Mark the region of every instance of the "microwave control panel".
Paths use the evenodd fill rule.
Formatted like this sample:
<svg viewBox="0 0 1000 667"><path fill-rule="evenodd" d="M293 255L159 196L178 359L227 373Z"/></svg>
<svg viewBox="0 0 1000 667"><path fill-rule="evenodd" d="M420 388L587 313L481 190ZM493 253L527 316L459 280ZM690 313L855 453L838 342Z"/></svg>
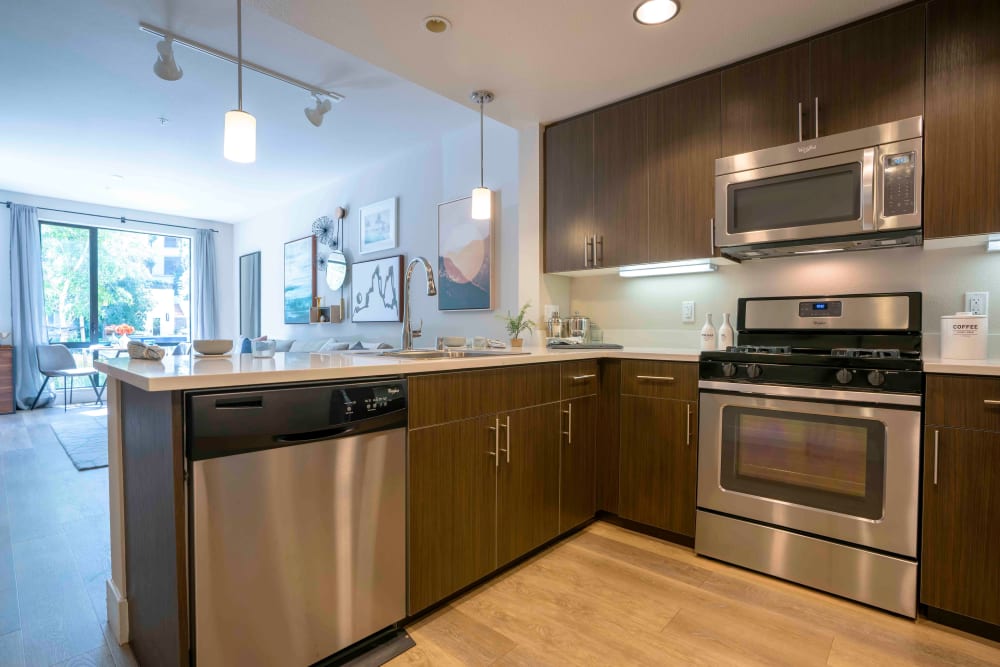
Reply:
<svg viewBox="0 0 1000 667"><path fill-rule="evenodd" d="M883 217L891 217L901 215L913 214L916 210L915 195L916 186L915 182L916 168L915 162L916 156L914 152L883 155L882 173L883 181Z"/></svg>

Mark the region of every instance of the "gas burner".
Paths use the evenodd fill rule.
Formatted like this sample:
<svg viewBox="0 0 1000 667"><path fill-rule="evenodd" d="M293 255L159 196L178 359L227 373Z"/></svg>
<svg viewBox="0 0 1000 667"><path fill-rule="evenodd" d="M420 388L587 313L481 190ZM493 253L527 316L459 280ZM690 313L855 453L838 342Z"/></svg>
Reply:
<svg viewBox="0 0 1000 667"><path fill-rule="evenodd" d="M789 346L767 346L743 345L741 346L728 346L725 351L729 353L771 354L791 354L792 348Z"/></svg>
<svg viewBox="0 0 1000 667"><path fill-rule="evenodd" d="M836 348L831 351L832 357L855 358L884 359L898 359L902 357L899 349L878 349L856 348Z"/></svg>

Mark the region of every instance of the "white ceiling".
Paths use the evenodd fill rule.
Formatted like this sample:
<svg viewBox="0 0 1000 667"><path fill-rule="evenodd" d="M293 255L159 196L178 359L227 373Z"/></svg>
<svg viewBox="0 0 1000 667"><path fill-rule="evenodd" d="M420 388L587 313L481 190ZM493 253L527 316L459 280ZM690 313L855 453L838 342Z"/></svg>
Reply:
<svg viewBox="0 0 1000 667"><path fill-rule="evenodd" d="M233 65L175 45L175 55L185 74L179 82L163 82L152 73L157 37L138 31L139 20L172 28L175 32L235 54L235 1L225 0L19 0L4 2L0 28L0 189L221 221L237 221L328 184L340 176L478 120L471 106L462 106L354 57L281 21L281 0L246 0L244 11L244 57L313 84L331 87L348 98L330 111L320 129L308 123L302 110L313 101L306 92L252 72L245 73L244 106L258 121L258 158L255 165L237 165L222 158L223 116L236 105L236 73ZM158 117L170 119L162 127Z"/></svg>
<svg viewBox="0 0 1000 667"><path fill-rule="evenodd" d="M329 0L268 0L291 24L383 68L462 103L473 89L487 87L497 93L497 100L487 108L490 116L513 126L560 119L791 42L898 4L903 0L679 0L682 9L675 19L661 26L640 26L631 17L638 0L364 0L333 2ZM422 18L434 14L446 16L453 24L452 30L435 36L424 29Z"/></svg>

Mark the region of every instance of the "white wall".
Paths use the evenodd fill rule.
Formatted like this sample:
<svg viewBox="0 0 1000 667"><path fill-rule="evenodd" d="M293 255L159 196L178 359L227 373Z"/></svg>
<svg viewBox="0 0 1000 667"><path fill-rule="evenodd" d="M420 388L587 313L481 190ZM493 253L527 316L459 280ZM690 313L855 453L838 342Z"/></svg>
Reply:
<svg viewBox="0 0 1000 667"><path fill-rule="evenodd" d="M1000 333L1000 253L986 254L984 239L977 239L973 245L948 249L908 248L760 260L720 268L717 273L629 279L612 276L573 278L571 289L571 308L591 317L605 332L605 340L631 345L698 346L698 333L708 312L718 328L723 312L732 313L734 327L737 298L746 296L787 296L862 293L885 291L919 291L923 293L923 325L928 353L937 351L940 316L962 310L964 291L993 291L990 318L991 330ZM696 323L681 323L681 301L696 300ZM991 336L991 347L1000 354L1000 337Z"/></svg>
<svg viewBox="0 0 1000 667"><path fill-rule="evenodd" d="M130 209L124 209L0 190L0 201L10 201L21 204L119 217L123 216L167 224L201 228L213 228L219 231L216 239L218 269L220 336L226 338L236 336L235 319L239 310L234 280L233 225L224 223L166 215ZM10 212L6 207L0 205L0 285L7 286L0 289L0 331L10 331L12 321L10 285ZM123 225L115 221L80 215L40 211L39 216L41 220L120 229L166 233L179 236L191 235L185 230L129 222Z"/></svg>
<svg viewBox="0 0 1000 667"><path fill-rule="evenodd" d="M334 209L341 205L349 210L344 223L345 249L349 262L402 254L407 260L424 255L437 270L437 204L468 196L479 183L479 129L477 123L420 147L401 153L288 204L261 213L252 219L235 225L235 256L260 250L262 267L261 312L262 333L277 338L313 339L331 337L376 340L399 345L402 325L395 323L344 323L317 325L285 325L283 313L283 243L311 234L311 223L321 215L333 216ZM518 132L502 124L486 120L486 185L495 191L495 269L498 293L495 312L442 312L437 310L437 299L424 295L421 269L416 270L413 282L412 303L415 326L424 319L424 338L414 341L417 347L432 347L436 335L482 335L503 338L502 322L495 315L518 308ZM360 256L358 252L358 211L361 206L394 196L399 197L399 248L382 253ZM327 305L338 302L339 295L330 291L319 277L319 294ZM350 301L350 284L343 289L345 303ZM319 169L323 156L311 156Z"/></svg>

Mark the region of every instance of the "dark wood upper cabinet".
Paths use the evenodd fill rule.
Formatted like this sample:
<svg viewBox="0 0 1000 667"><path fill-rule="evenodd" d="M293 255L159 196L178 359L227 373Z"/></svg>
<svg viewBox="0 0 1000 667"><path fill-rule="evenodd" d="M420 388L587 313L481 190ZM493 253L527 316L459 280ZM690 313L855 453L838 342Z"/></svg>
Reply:
<svg viewBox="0 0 1000 667"><path fill-rule="evenodd" d="M597 111L595 115L595 205L597 224L595 228L598 244L596 251L598 267L612 267L646 262L648 257L649 174L647 167L647 127L648 97L638 97Z"/></svg>
<svg viewBox="0 0 1000 667"><path fill-rule="evenodd" d="M1000 231L1000 188L997 177L1000 166L1000 83L1000 3L995 0L935 0L928 5L926 121L925 134L924 238L936 238L996 232Z"/></svg>
<svg viewBox="0 0 1000 667"><path fill-rule="evenodd" d="M776 52L723 70L721 74L721 156L727 156L799 141L799 104L803 104L803 114L807 114L809 105L809 44L804 44ZM804 137L809 138L807 116L802 118Z"/></svg>
<svg viewBox="0 0 1000 667"><path fill-rule="evenodd" d="M595 461L598 426L598 397L593 395L562 402L562 442L560 492L560 509L559 532L565 532L593 518L596 512L596 490Z"/></svg>
<svg viewBox="0 0 1000 667"><path fill-rule="evenodd" d="M628 519L690 537L694 537L696 509L697 448L697 405L691 402L623 395L621 400L620 487L619 515Z"/></svg>
<svg viewBox="0 0 1000 667"><path fill-rule="evenodd" d="M501 566L554 538L559 532L560 437L560 404L549 404L499 415L500 435L500 459L497 492L497 565Z"/></svg>
<svg viewBox="0 0 1000 667"><path fill-rule="evenodd" d="M590 253L585 240L596 232L594 202L594 114L590 113L546 128L544 137L545 151L544 177L545 211L544 262L547 273L588 268L585 253Z"/></svg>
<svg viewBox="0 0 1000 667"><path fill-rule="evenodd" d="M924 604L1000 626L1000 537L997 530L1000 518L1000 433L961 429L927 428L925 439L920 601Z"/></svg>
<svg viewBox="0 0 1000 667"><path fill-rule="evenodd" d="M666 88L649 96L648 123L649 220L648 244L649 261L665 261L714 256L711 235L711 220L714 213L714 160L720 156L720 124L718 111L720 102L720 75L715 73Z"/></svg>
<svg viewBox="0 0 1000 667"><path fill-rule="evenodd" d="M814 99L819 99L819 135L823 136L867 127L924 114L924 73L926 9L924 5L916 5L812 40L810 44L810 113L814 110ZM810 127L815 128L815 117L811 116ZM816 136L813 131L805 136Z"/></svg>

